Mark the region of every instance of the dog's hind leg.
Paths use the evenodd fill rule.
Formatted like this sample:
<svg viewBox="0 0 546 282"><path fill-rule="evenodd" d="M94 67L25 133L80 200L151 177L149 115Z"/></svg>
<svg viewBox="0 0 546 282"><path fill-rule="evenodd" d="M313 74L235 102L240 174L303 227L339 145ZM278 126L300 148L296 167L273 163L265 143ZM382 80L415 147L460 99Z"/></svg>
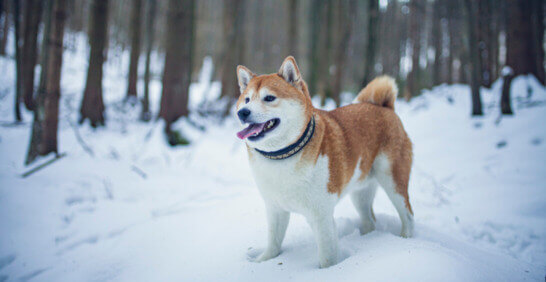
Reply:
<svg viewBox="0 0 546 282"><path fill-rule="evenodd" d="M290 213L286 211L280 209L271 205L266 205L267 218L268 224L268 244L266 250L253 261L260 262L268 260L277 256L280 254L282 242L285 236L290 217Z"/></svg>
<svg viewBox="0 0 546 282"><path fill-rule="evenodd" d="M396 166L401 164L395 162L391 164L385 155L377 156L374 166L375 177L386 193L396 209L402 222L401 235L403 237L412 237L414 227L413 212L409 201L409 197L407 192L409 176L409 170L406 176L400 174L405 172L404 170ZM392 164L395 167L391 167Z"/></svg>
<svg viewBox="0 0 546 282"><path fill-rule="evenodd" d="M378 185L375 180L371 180L369 184L361 190L357 190L351 193L351 199L361 219L361 223L360 232L362 235L370 232L375 229L375 217L373 213L373 203Z"/></svg>

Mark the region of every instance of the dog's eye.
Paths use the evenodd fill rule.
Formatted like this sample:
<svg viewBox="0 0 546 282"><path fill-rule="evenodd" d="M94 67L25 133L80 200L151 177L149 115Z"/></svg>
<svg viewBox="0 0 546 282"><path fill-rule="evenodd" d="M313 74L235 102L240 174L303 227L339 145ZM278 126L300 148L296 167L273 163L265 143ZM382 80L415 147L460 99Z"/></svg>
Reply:
<svg viewBox="0 0 546 282"><path fill-rule="evenodd" d="M264 99L264 101L269 102L271 102L275 100L276 98L276 97L271 95L267 95Z"/></svg>
<svg viewBox="0 0 546 282"><path fill-rule="evenodd" d="M248 103L249 102L249 98L247 98L249 97L245 98L245 103Z"/></svg>

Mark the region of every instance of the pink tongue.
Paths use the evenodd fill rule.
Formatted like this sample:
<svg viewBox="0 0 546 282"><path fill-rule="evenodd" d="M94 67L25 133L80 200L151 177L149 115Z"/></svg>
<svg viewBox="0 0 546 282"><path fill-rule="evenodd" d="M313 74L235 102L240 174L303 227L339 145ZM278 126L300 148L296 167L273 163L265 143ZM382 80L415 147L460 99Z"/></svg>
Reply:
<svg viewBox="0 0 546 282"><path fill-rule="evenodd" d="M242 139L246 139L246 138L262 131L266 123L261 123L259 124L252 124L250 125L246 128L237 133L238 138Z"/></svg>

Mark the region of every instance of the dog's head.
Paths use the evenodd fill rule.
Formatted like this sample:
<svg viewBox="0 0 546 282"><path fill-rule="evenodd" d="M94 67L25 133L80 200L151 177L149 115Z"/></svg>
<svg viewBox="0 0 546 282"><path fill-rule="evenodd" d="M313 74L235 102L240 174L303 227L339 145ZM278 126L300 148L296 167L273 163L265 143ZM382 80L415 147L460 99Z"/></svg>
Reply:
<svg viewBox="0 0 546 282"><path fill-rule="evenodd" d="M244 66L237 66L237 73L241 94L237 103L237 116L243 128L237 135L241 139L245 140L248 146L265 151L274 151L279 150L297 141L304 131L312 115L312 105L307 86L302 78L294 57L290 56L284 60L277 74L262 75L257 76Z"/></svg>

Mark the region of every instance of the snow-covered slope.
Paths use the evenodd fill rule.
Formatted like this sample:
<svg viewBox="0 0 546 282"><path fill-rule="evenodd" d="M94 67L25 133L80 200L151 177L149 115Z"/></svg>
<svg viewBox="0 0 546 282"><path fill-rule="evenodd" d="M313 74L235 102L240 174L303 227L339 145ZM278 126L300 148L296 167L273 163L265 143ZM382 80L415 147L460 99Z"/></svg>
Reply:
<svg viewBox="0 0 546 282"><path fill-rule="evenodd" d="M342 201L335 212L343 261L327 269L319 269L312 233L301 216L292 216L282 254L277 258L258 264L247 261L266 245L266 228L264 207L251 177L243 144L234 137L237 126L232 119L221 124L211 119L198 120L207 127L204 132L183 121L179 125L193 141L191 147L171 148L165 144L160 123L146 124L137 121L138 110L125 107L119 102L124 94L125 78L114 63L106 66L105 96L108 110L108 126L95 131L83 125L79 132L93 153L86 153L77 141L74 129L85 71L85 57L67 52L63 74L63 92L59 138L61 151L67 153L66 157L27 178L19 176L28 169L22 166L29 138L30 123L12 127L13 76L11 71L0 77L0 267L0 281L283 281L352 281L513 281L528 280L543 281L546 270L546 108L546 91L532 77L520 77L514 81L514 116L499 118L498 107L500 84L482 92L486 114L483 118L470 118L469 89L466 85L439 86L408 103L398 102L396 107L414 144L415 161L411 178L410 193L416 220L415 238L404 239L397 236L400 224L394 209L381 191L375 201L378 230L364 236L359 235L357 215L348 199ZM216 97L218 84L210 84L204 79L192 87L192 108L206 100L202 93ZM153 108L157 113L160 84L155 80L152 86ZM0 59L0 69L13 69L11 61ZM528 84L534 92L528 97ZM31 120L31 114L25 114L25 121Z"/></svg>

